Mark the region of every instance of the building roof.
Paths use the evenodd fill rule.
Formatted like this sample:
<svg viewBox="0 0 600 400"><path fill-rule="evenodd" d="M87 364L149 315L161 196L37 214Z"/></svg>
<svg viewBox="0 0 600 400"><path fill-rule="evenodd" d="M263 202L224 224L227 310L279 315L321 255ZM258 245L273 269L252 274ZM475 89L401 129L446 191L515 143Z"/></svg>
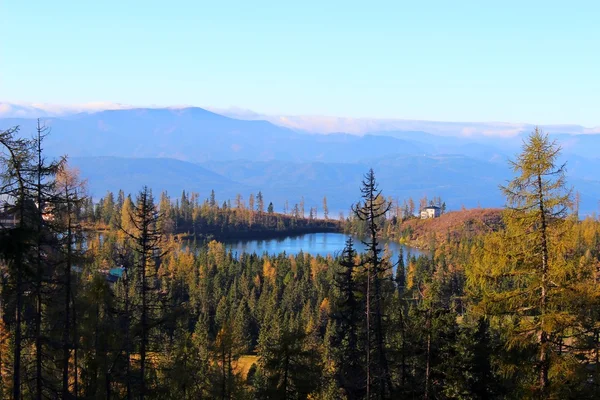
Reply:
<svg viewBox="0 0 600 400"><path fill-rule="evenodd" d="M432 209L442 209L439 206L431 205L430 206L424 207L423 210Z"/></svg>

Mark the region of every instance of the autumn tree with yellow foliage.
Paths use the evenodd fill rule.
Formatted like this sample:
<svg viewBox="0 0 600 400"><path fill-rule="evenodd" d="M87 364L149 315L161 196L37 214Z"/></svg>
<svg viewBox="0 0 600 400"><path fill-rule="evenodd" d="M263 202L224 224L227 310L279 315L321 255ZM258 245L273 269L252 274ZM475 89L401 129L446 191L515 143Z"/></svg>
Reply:
<svg viewBox="0 0 600 400"><path fill-rule="evenodd" d="M576 222L568 218L571 190L566 186L565 165L558 165L560 147L537 128L524 142L522 153L511 164L517 176L502 189L507 199L507 207L504 213L505 229L487 237L475 258L469 279L474 296L482 299L476 308L487 316L502 333L508 351L518 352L518 356L504 363L505 372L513 375L520 383L524 395L539 398L559 398L566 393L580 389L569 385L574 382L582 382L576 376L583 373L587 360L585 349L577 348L576 343L588 333L580 317L581 309L597 304L597 289L595 283L594 266L591 260L575 258L576 245L569 237Z"/></svg>

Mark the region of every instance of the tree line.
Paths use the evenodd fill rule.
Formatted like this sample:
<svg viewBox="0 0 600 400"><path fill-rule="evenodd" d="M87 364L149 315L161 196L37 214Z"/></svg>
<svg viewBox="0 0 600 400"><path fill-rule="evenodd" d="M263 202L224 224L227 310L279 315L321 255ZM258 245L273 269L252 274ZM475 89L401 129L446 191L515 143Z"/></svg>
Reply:
<svg viewBox="0 0 600 400"><path fill-rule="evenodd" d="M175 234L193 237L202 240L219 240L294 235L303 233L337 231L341 230L340 220L329 219L325 196L323 200L325 208L322 218L318 218L316 207L311 207L307 215L304 211L304 200L287 212L281 213L275 212L272 201L265 207L265 201L260 190L255 198L251 193L247 204L239 193L232 204L231 199L220 204L216 199L215 191L211 191L209 198L201 201L198 193L183 191L180 197L174 199L165 192L160 193L157 205L162 213L163 233L168 234ZM110 191L95 204L91 198L87 198L82 208L81 214L89 229L117 229L130 211L134 202L132 196L120 190L116 195Z"/></svg>

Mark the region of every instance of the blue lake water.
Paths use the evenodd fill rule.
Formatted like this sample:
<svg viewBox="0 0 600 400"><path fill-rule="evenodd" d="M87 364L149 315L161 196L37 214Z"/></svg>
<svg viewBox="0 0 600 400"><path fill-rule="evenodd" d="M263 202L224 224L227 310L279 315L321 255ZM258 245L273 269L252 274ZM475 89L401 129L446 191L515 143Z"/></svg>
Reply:
<svg viewBox="0 0 600 400"><path fill-rule="evenodd" d="M314 256L319 255L323 256L330 255L334 256L341 253L349 236L341 233L311 233L302 235L279 238L255 240L238 240L225 242L225 246L233 252L239 254L244 253L254 253L261 254L266 253L274 255L284 252L295 255L301 252L308 253ZM392 260L395 261L402 248L405 259L409 254L416 255L422 254L419 250L394 242L381 240L381 248L384 249L386 245L392 255ZM364 252L365 248L364 244L357 238L354 238L355 249L359 252Z"/></svg>
<svg viewBox="0 0 600 400"><path fill-rule="evenodd" d="M243 240L229 241L224 243L227 249L238 255L245 253L249 253L277 255L283 252L289 255L296 255L301 252L308 253L314 256L320 255L325 256L329 255L335 256L341 253L349 236L341 233L311 233L309 234L270 239L252 240ZM392 241L381 240L381 249L386 250L391 254L391 261L395 263L402 248L405 262L410 255L418 256L423 253L417 249L413 248ZM357 238L353 238L356 252L365 252L365 245ZM114 268L110 270L110 274L118 277L122 276L123 270L120 268Z"/></svg>

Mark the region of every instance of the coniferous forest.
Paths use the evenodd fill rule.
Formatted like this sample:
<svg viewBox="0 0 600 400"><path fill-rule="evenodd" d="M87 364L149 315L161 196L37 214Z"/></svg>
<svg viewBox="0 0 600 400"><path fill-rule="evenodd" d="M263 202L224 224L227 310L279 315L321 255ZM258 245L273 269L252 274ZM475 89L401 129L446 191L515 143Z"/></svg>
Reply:
<svg viewBox="0 0 600 400"><path fill-rule="evenodd" d="M95 203L67 158L49 159L43 151L47 132L41 125L33 138L16 128L0 132L0 303L0 398L10 399L574 399L600 398L600 223L595 216L578 216L577 202L566 176L566 166L558 163L560 148L536 128L512 160L513 180L499 183L507 201L496 222L485 229L425 233L419 256L390 256L382 244L382 239L404 240L411 236L415 208L403 210L387 198L372 169L357 184L352 214L341 221L306 210L303 203L282 214L260 192L247 204L240 198L219 205L213 191L204 202L195 194L184 193L176 200L142 186L138 193L110 193ZM235 236L246 238L342 230L349 234L345 247L332 256L233 254L219 240ZM358 254L354 246L361 240L367 250Z"/></svg>

